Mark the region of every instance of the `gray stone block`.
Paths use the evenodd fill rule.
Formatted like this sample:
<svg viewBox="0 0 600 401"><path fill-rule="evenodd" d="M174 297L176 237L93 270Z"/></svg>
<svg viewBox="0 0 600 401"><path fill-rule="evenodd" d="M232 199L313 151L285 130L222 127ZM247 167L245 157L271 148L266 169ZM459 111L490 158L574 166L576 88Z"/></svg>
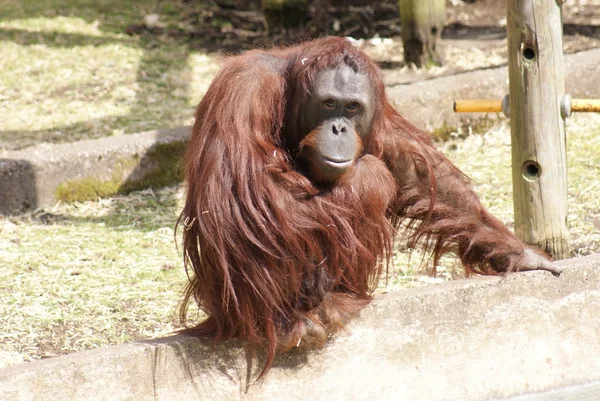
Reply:
<svg viewBox="0 0 600 401"><path fill-rule="evenodd" d="M254 383L252 377L261 366L256 361L250 366L242 344L234 341L215 344L184 336L179 336L116 346L0 369L0 400L9 401L166 400L357 400L482 401L522 395L515 400L592 400L598 394L600 374L600 255L560 262L566 269L559 278L544 272L517 273L502 277L480 277L396 292L378 298L340 334L321 351L293 352L278 357L274 367L262 382Z"/></svg>
<svg viewBox="0 0 600 401"><path fill-rule="evenodd" d="M182 162L185 145L189 139L190 127L180 127L133 134L60 144L43 144L17 151L7 152L0 156L0 213L6 214L15 213L34 208L53 205L60 200L82 200L150 186L158 186L171 183L182 177L177 175L178 166Z"/></svg>

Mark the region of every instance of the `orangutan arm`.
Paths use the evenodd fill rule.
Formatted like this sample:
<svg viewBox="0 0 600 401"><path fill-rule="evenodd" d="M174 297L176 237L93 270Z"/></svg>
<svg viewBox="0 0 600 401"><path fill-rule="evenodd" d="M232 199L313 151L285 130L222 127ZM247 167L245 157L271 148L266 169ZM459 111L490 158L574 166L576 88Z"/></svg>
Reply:
<svg viewBox="0 0 600 401"><path fill-rule="evenodd" d="M421 239L433 251L435 263L446 250L451 249L455 250L467 271L488 274L511 271L546 270L554 274L560 274L560 269L552 264L543 253L526 246L503 224L484 208L472 188L469 179L427 140L424 135L415 130L410 134L402 132L386 136L384 142L384 159L398 183L398 191L391 210L397 215L395 221L397 225L404 221L413 228L411 242L413 246Z"/></svg>

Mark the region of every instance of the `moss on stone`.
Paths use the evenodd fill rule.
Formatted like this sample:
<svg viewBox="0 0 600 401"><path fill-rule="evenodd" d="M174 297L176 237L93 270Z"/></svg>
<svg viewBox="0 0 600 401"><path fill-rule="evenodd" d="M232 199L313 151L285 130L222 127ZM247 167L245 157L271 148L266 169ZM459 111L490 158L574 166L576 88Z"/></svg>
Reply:
<svg viewBox="0 0 600 401"><path fill-rule="evenodd" d="M118 192L119 182L112 180L104 180L94 177L87 177L81 179L68 181L61 183L57 188L55 194L57 199L68 203L93 199L110 196Z"/></svg>
<svg viewBox="0 0 600 401"><path fill-rule="evenodd" d="M132 159L120 159L113 168L113 172L111 178L107 180L92 176L73 180L66 181L60 184L55 191L55 195L58 200L69 203L79 201L83 201L95 199L102 197L107 197L118 193L122 182L124 173L129 169L133 168L138 162L135 157Z"/></svg>
<svg viewBox="0 0 600 401"><path fill-rule="evenodd" d="M158 144L148 151L140 161L140 165L148 168L148 172L140 179L134 180L126 180L119 188L119 193L125 193L146 188L157 188L183 181L183 171L182 164L187 144L186 140L168 143Z"/></svg>
<svg viewBox="0 0 600 401"><path fill-rule="evenodd" d="M457 132L457 128L445 125L442 125L444 126L434 129L431 133L434 139L444 142L450 139L451 139L451 133L456 132Z"/></svg>
<svg viewBox="0 0 600 401"><path fill-rule="evenodd" d="M113 168L113 173L110 179L102 179L98 177L85 177L80 179L67 181L60 184L55 191L56 198L64 202L86 201L103 197L107 197L117 194L123 194L146 188L157 188L181 182L183 178L182 163L187 141L178 141L169 143L158 144L152 147L141 159L138 154L129 159L120 159ZM147 171L141 176L134 171L138 168L142 168ZM130 172L129 178L123 176Z"/></svg>
<svg viewBox="0 0 600 401"><path fill-rule="evenodd" d="M433 130L431 133L434 139L443 142L450 140L456 137L456 132L463 132L457 137L465 138L468 134L470 132L474 134L483 134L490 130L494 125L498 124L498 119L485 116L466 124L463 125L459 128L455 126L450 126L445 124Z"/></svg>

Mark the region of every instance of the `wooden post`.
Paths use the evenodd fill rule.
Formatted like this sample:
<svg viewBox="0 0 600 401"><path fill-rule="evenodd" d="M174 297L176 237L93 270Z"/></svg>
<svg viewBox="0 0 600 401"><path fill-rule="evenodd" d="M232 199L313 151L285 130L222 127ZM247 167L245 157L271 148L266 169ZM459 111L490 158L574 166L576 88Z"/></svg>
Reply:
<svg viewBox="0 0 600 401"><path fill-rule="evenodd" d="M515 233L526 242L541 247L558 260L569 256L569 235L567 225L567 173L565 123L561 115L561 102L565 94L561 7L565 0L507 0L507 26L510 91L509 96L511 123L513 179L515 218Z"/></svg>
<svg viewBox="0 0 600 401"><path fill-rule="evenodd" d="M402 31L401 33L404 49L404 58L407 63L414 63L418 68L429 64L441 65L442 59L437 49L437 44L441 38L441 34L445 23L445 0L399 0L399 5Z"/></svg>

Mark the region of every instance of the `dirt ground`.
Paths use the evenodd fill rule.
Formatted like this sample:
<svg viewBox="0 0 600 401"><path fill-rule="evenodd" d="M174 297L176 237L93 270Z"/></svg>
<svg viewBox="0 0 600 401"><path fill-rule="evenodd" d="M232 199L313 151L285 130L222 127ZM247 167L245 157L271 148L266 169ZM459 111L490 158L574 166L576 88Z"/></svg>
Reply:
<svg viewBox="0 0 600 401"><path fill-rule="evenodd" d="M361 0L331 0L328 10L325 32L317 30L310 16L319 14L315 8L319 1L313 1L304 30L292 32L268 32L257 1L247 0L232 6L228 0L217 0L214 6L201 9L191 9L182 16L182 24L175 29L133 24L127 29L130 34L148 32L190 37L194 46L210 53L233 54L245 50L293 43L326 34L353 37L358 46L376 61L386 74L385 85L403 84L415 81L507 64L506 21L506 2L496 0L479 0L467 3L462 0L447 0L446 9L447 19L439 49L443 62L443 66L418 69L405 63L401 35L401 23L397 0L387 0L372 2ZM600 2L592 0L568 0L563 7L564 35L564 51L568 54L600 46Z"/></svg>
<svg viewBox="0 0 600 401"><path fill-rule="evenodd" d="M28 93L22 86L13 88L13 93L0 93L0 102L8 103L12 96L20 96L22 104L15 103L4 112L13 117L0 131L0 151L16 150L44 142L59 143L189 124L194 107L181 102L174 94L190 92L189 84L176 86L173 82L185 78L173 78L171 92L164 91L160 81L165 71L174 72L187 68L179 61L192 54L216 60L221 56L253 48L280 45L324 34L315 30L309 18L303 32L268 32L258 0L214 0L210 2L180 0L175 2L178 6L171 15L122 15L123 25L115 29L117 34L127 33L141 39L135 45L145 52L133 83L121 77L106 77L107 82L78 86L74 81L48 80L47 85L50 96L67 92L57 99L66 110L75 102L85 99L86 105L97 111L94 118L76 117L58 107L39 106L27 111L28 104L22 99L29 96L37 102L46 95L35 88ZM496 0L478 0L473 3L456 0L447 0L447 22L439 47L444 62L443 66L418 69L404 63L402 42L400 38L401 23L397 0L370 1L366 0L331 0L327 13L326 34L353 37L358 46L373 58L384 71L385 84L389 86L507 64L505 1ZM600 2L596 0L568 0L564 6L564 51L571 53L600 46ZM52 49L64 47L76 53L84 52L74 40L77 35L53 34L47 36L41 35L32 41L45 49L41 54L52 54ZM5 43L7 52L15 53L11 46L28 43L32 36L27 30L2 30L8 39ZM129 102L134 98L133 105L112 105L113 109L132 108L122 117L119 111L105 109L101 93L115 91L114 95ZM55 64L69 74L80 67L80 63L69 67L69 60L28 59L24 63ZM203 81L198 84L206 89L214 73L209 67L211 63L204 60L207 72L201 76L195 71L194 79ZM20 73L34 80L33 75L25 71L17 72L24 62L15 62L11 80ZM167 47L180 49L167 56ZM99 62L88 71L105 67ZM109 63L125 63L121 57ZM315 14L314 5L320 2L313 0L311 12ZM17 40L10 35L18 33L22 36ZM45 87L42 82L32 88Z"/></svg>
<svg viewBox="0 0 600 401"><path fill-rule="evenodd" d="M329 7L325 34L354 37L366 52L376 60L383 69L401 69L406 76L399 78L400 82L424 79L433 75L448 75L464 71L506 64L506 7L504 1L492 0L478 0L472 3L466 3L461 0L447 0L447 23L442 35L443 40L440 46L444 64L442 68L431 68L427 70L416 71L403 63L403 49L400 37L401 29L397 0L370 2L359 0L332 0ZM192 38L196 45L210 51L233 53L256 47L268 47L273 44L291 43L324 34L316 30L310 17L303 31L269 34L256 1L247 0L234 7L228 7L228 0L215 1L221 5L198 10L192 10L184 15L182 27L170 32L176 35L186 35ZM572 53L600 46L600 2L592 0L568 0L563 7L564 35L564 53ZM130 28L132 32L143 30L145 26L133 24ZM313 6L309 12L315 15L319 12ZM151 31L162 32L161 28L146 28ZM220 19L224 23L216 23Z"/></svg>

